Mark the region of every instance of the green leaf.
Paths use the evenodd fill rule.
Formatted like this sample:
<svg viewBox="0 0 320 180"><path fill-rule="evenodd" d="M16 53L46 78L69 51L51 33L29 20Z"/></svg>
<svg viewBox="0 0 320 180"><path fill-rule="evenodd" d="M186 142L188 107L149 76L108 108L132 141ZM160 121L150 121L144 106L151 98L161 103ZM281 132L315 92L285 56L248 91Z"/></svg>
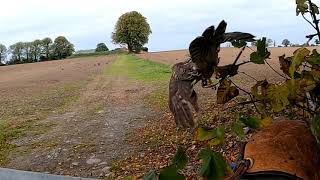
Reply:
<svg viewBox="0 0 320 180"><path fill-rule="evenodd" d="M308 11L308 3L307 5L306 0L296 0L297 7L296 8L296 13L297 17L301 12L302 15L306 12Z"/></svg>
<svg viewBox="0 0 320 180"><path fill-rule="evenodd" d="M250 128L254 129L258 129L260 126L260 119L255 117L246 115L244 114L240 114L239 119L240 121Z"/></svg>
<svg viewBox="0 0 320 180"><path fill-rule="evenodd" d="M289 90L287 86L285 85L279 86L271 84L271 85L268 86L268 97L270 101L271 105L272 108L274 112L279 112L285 109L287 105L289 105L288 97L289 95Z"/></svg>
<svg viewBox="0 0 320 180"><path fill-rule="evenodd" d="M178 149L172 161L172 165L174 165L178 168L176 169L181 169L185 168L186 164L187 166L188 160L188 156L187 156L185 148L181 147L183 146L178 146Z"/></svg>
<svg viewBox="0 0 320 180"><path fill-rule="evenodd" d="M270 52L267 50L266 45L266 38L265 37L261 39L263 40L258 40L257 43L257 51L250 54L250 61L256 64L264 64L266 59L270 57Z"/></svg>
<svg viewBox="0 0 320 180"><path fill-rule="evenodd" d="M217 103L220 104L224 104L226 103L235 97L239 95L239 91L235 86L231 86L231 81L227 79L225 79L220 85L218 88L217 93Z"/></svg>
<svg viewBox="0 0 320 180"><path fill-rule="evenodd" d="M227 175L229 168L228 170L228 165L227 163L221 154L219 153L214 152L209 149L203 149L199 152L198 157L198 158L202 160L202 165L199 173L200 175L201 176L206 178L210 180L220 180Z"/></svg>
<svg viewBox="0 0 320 180"><path fill-rule="evenodd" d="M153 170L151 171L143 177L143 180L157 180L158 178L158 177L157 173Z"/></svg>
<svg viewBox="0 0 320 180"><path fill-rule="evenodd" d="M294 56L291 62L290 68L289 69L289 73L291 78L294 78L294 74L299 67L302 63L302 62L306 60L306 56L308 56L310 52L307 48L301 48L297 49L294 53Z"/></svg>
<svg viewBox="0 0 320 180"><path fill-rule="evenodd" d="M241 124L239 121L237 121L233 123L231 128L233 133L238 136L241 140L244 140L245 138L245 134Z"/></svg>
<svg viewBox="0 0 320 180"><path fill-rule="evenodd" d="M205 141L210 140L216 137L216 130L214 129L209 129L201 127L200 126L197 130L197 134L196 139L198 141Z"/></svg>
<svg viewBox="0 0 320 180"><path fill-rule="evenodd" d="M237 48L241 48L247 45L247 42L243 40L233 40L235 41L231 41L232 46L236 47Z"/></svg>
<svg viewBox="0 0 320 180"><path fill-rule="evenodd" d="M318 114L311 122L311 130L316 139L319 146L320 146L320 117Z"/></svg>
<svg viewBox="0 0 320 180"><path fill-rule="evenodd" d="M216 145L223 144L225 141L225 133L224 128L220 127L219 127L215 129L216 131L216 137L208 142L210 143L208 144L212 145Z"/></svg>
<svg viewBox="0 0 320 180"><path fill-rule="evenodd" d="M314 65L320 65L320 55L315 48L314 50L313 48L312 53L312 54L306 59L309 64Z"/></svg>
<svg viewBox="0 0 320 180"><path fill-rule="evenodd" d="M185 180L186 178L182 175L178 173L178 168L173 165L167 167L162 170L161 171L159 176L159 180Z"/></svg>
<svg viewBox="0 0 320 180"><path fill-rule="evenodd" d="M208 141L209 139L209 144L214 145L218 145L224 143L225 135L224 128L222 127L217 128L213 129L207 129L200 127L199 129L198 127L196 139L198 141Z"/></svg>

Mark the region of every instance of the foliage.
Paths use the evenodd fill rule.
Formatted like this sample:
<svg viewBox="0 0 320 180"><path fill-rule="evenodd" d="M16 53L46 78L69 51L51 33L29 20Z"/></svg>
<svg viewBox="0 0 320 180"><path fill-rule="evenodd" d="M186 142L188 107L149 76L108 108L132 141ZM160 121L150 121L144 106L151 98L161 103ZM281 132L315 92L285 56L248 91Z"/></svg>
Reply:
<svg viewBox="0 0 320 180"><path fill-rule="evenodd" d="M74 45L69 42L64 36L59 36L54 40L53 49L53 58L56 59L63 59L69 56L71 56L74 51Z"/></svg>
<svg viewBox="0 0 320 180"><path fill-rule="evenodd" d="M214 152L209 149L204 149L200 151L198 155L198 158L202 160L202 166L199 173L200 175L201 176L209 180L219 180L226 176L229 169L227 162L224 160L223 156L219 153Z"/></svg>
<svg viewBox="0 0 320 180"><path fill-rule="evenodd" d="M245 138L245 133L243 129L242 124L238 121L237 121L233 123L231 129L232 127L232 132L242 140Z"/></svg>
<svg viewBox="0 0 320 180"><path fill-rule="evenodd" d="M145 52L148 52L148 47L142 47L141 50Z"/></svg>
<svg viewBox="0 0 320 180"><path fill-rule="evenodd" d="M270 54L271 53L267 50L266 45L266 38L262 38L262 40L258 40L256 46L257 44L257 51L252 53L250 56L250 61L256 64L262 64L266 63L263 61L268 58L269 58Z"/></svg>
<svg viewBox="0 0 320 180"><path fill-rule="evenodd" d="M290 45L290 41L288 39L284 39L282 42L282 46L283 45L286 47Z"/></svg>
<svg viewBox="0 0 320 180"><path fill-rule="evenodd" d="M318 33L306 36L308 40L303 46L295 51L292 56L287 57L284 55L279 57L280 68L283 74L276 71L267 61L271 55L267 48L272 40L268 40L264 37L256 42L251 43L258 48L250 54L250 60L240 64L236 65L239 57L246 47L246 43L238 41L232 42L233 46L242 48L234 63L226 66L216 68L217 77L219 78L219 87L217 93L217 103L225 104L237 95L240 89L249 96L250 101L240 102L243 104L248 104L255 109L249 113L239 112L239 120L233 123L231 128L233 133L239 136L242 140L245 139L244 126L257 130L270 126L273 122L273 117L280 114L285 116L289 111L291 115L296 115L300 119L306 121L320 146L320 101L320 55L315 48L311 51L305 47L316 35L320 40L320 31L318 25L319 21L316 17L319 13L319 7L309 0L296 0L297 8L296 7L297 15L304 15L307 13L311 13L312 21L308 21ZM271 83L266 80L256 80L256 83L249 92L234 84L230 78L238 73L238 67L246 63L261 64L266 64L281 77L285 79L283 82ZM221 154L214 152L208 148L202 150L197 157L202 160L202 166L200 170L200 176L209 179L221 179L225 177L229 170L228 165ZM224 127L213 128L198 127L196 133L195 140L207 143L208 146L213 145L224 144ZM285 47L291 43L286 39L282 43ZM223 74L221 77L221 70L223 70ZM169 170L173 167L169 166Z"/></svg>
<svg viewBox="0 0 320 180"><path fill-rule="evenodd" d="M168 180L173 179L182 180L187 179L177 171L184 169L186 166L188 161L188 157L184 148L180 146L179 145L176 153L170 165L162 169L158 175L158 173L154 171L151 171L142 179L147 180L158 180L156 179L163 180Z"/></svg>
<svg viewBox="0 0 320 180"><path fill-rule="evenodd" d="M52 39L48 37L45 38L41 40L42 50L42 54L46 55L44 56L45 58L40 59L43 60L49 60L50 56L50 52L52 43Z"/></svg>
<svg viewBox="0 0 320 180"><path fill-rule="evenodd" d="M10 65L13 64L29 63L42 61L58 59L65 58L66 56L70 56L73 52L74 50L73 45L69 42L67 41L65 37L60 36L55 40L55 44L54 45L51 39L52 38L47 37L41 40L38 39L31 42L18 42L10 46L8 51L3 55L8 54L9 54L10 59L6 63ZM1 62L2 61L3 61L6 56L2 56Z"/></svg>
<svg viewBox="0 0 320 180"><path fill-rule="evenodd" d="M105 43L101 43L97 44L97 46L95 50L95 52L101 52L108 51L109 50L106 45Z"/></svg>
<svg viewBox="0 0 320 180"><path fill-rule="evenodd" d="M143 46L145 44L148 42L148 38L151 33L151 29L145 17L140 14L140 13L136 11L132 11L124 14L119 18L115 26L115 30L112 34L112 38L114 43L122 44L126 44L129 51L130 52L139 52Z"/></svg>
<svg viewBox="0 0 320 180"><path fill-rule="evenodd" d="M221 82L219 88L218 86L217 95L217 103L220 104L224 104L228 102L235 97L239 95L239 91L235 86L231 86L231 81L227 79L226 79Z"/></svg>
<svg viewBox="0 0 320 180"><path fill-rule="evenodd" d="M231 42L232 46L238 48L239 48L243 47L247 45L247 42L243 40L235 40Z"/></svg>
<svg viewBox="0 0 320 180"><path fill-rule="evenodd" d="M37 39L38 40L36 40L31 43L31 48L30 52L32 57L32 61L35 62L39 61L41 53L41 41Z"/></svg>
<svg viewBox="0 0 320 180"><path fill-rule="evenodd" d="M211 145L216 145L223 144L225 139L225 135L224 128L222 127L217 128L213 129L209 129L201 127L200 126L197 130L196 140L199 141L206 141Z"/></svg>

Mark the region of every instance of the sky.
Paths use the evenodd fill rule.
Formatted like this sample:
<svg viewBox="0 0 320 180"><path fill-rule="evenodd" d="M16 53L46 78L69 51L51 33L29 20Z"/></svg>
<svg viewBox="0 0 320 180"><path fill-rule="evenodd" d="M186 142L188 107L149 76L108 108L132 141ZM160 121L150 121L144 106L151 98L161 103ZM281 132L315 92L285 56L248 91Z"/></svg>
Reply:
<svg viewBox="0 0 320 180"><path fill-rule="evenodd" d="M0 12L0 43L8 46L19 41L31 41L48 37L53 39L60 35L66 36L68 40L75 45L76 50L90 49L94 49L98 43L103 42L111 49L118 47L118 45L113 44L111 38L111 34L114 30L115 23L121 15L130 11L137 11L147 18L152 30L147 46L150 51L162 51L188 48L190 42L196 37L202 34L203 30L207 27L213 25L217 25L221 20L225 20L228 24L227 31L239 31L252 33L257 37L267 37L275 40L277 44L281 44L282 40L286 38L295 43L306 43L305 35L315 33L311 26L299 16L296 16L295 7L295 0L184 0L53 0L0 0L1 9ZM315 4L320 4L319 0L314 0Z"/></svg>

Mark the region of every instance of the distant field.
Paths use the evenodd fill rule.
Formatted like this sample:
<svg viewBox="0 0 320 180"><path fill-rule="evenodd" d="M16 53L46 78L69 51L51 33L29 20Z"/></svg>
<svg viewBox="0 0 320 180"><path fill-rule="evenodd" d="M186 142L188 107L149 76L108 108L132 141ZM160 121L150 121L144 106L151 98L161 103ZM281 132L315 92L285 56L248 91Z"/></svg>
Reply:
<svg viewBox="0 0 320 180"><path fill-rule="evenodd" d="M171 74L170 66L175 63L183 61L188 57L188 50L162 52L144 53L137 55L103 55L96 57L86 57L0 67L0 166L10 168L85 177L94 177L98 178L109 173L102 170L109 169L118 175L143 174L151 168L159 168L164 166L170 159L175 149L174 143L170 145L160 146L162 142L176 142L176 131L174 122L171 115L168 111L168 84ZM199 103L203 105L202 109L196 118L202 121L210 121L217 117L224 123L224 108L215 105L216 91L212 89L205 89L197 85L196 90L199 95ZM259 80L267 79L274 82L284 80L267 65L248 64L240 68L240 70ZM278 56L285 54L289 56L297 48L270 48L271 54L270 65L280 72L278 60ZM237 55L240 49L222 47L220 65L232 63ZM245 89L249 89L256 82L246 75L240 74L233 78L234 82ZM128 163L131 165L120 168L112 163L119 158L123 164ZM248 60L251 50L247 49L243 54L239 61ZM141 156L151 157L148 162ZM210 107L211 111L205 110L206 106ZM129 157L129 162L123 157Z"/></svg>
<svg viewBox="0 0 320 180"><path fill-rule="evenodd" d="M177 50L173 51L155 52L143 54L139 54L139 57L146 59L155 60L167 64L174 64L178 62L184 61L189 55L188 50ZM240 67L239 71L244 72L254 77L259 80L267 79L271 81L276 81L281 80L281 77L276 73L267 65L258 65L250 63ZM271 53L270 59L268 61L271 66L278 71L281 72L280 67L278 60L278 57L284 54L287 56L292 56L293 52L298 48L294 47L282 47L280 48L268 48ZM237 55L240 50L237 48L221 48L220 55L220 61L219 65L223 65L232 63L235 59ZM248 85L252 85L250 84L251 79L246 76L239 74L235 79L240 82L244 83ZM249 60L249 55L253 51L247 48L243 53L239 61L239 64L242 60L246 61ZM316 48L320 53L320 47L309 47L310 50Z"/></svg>

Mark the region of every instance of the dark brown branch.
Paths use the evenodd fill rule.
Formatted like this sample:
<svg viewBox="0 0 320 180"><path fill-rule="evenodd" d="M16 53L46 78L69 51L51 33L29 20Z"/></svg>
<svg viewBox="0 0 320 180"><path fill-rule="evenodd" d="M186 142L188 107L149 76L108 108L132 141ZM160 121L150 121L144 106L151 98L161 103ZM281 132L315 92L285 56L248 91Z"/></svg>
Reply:
<svg viewBox="0 0 320 180"><path fill-rule="evenodd" d="M233 65L237 65L236 64L242 54L246 47L247 46L243 46L241 50L237 56L233 64Z"/></svg>
<svg viewBox="0 0 320 180"><path fill-rule="evenodd" d="M239 66L252 62L250 61L245 61L241 63L236 66Z"/></svg>
<svg viewBox="0 0 320 180"><path fill-rule="evenodd" d="M249 95L250 98L253 103L254 106L256 110L259 114L261 114L256 105L254 101L255 101L251 93L241 88L237 85L231 80L230 79L231 82L235 87Z"/></svg>
<svg viewBox="0 0 320 180"><path fill-rule="evenodd" d="M310 1L312 0L307 0L309 5L310 13L313 20L314 25L315 23L315 28L318 34L318 37L320 41L320 36L319 23L319 19L318 21L316 15L312 6L314 4Z"/></svg>
<svg viewBox="0 0 320 180"><path fill-rule="evenodd" d="M242 72L238 72L241 73L255 80L255 81L259 81L258 80L250 75L246 74L248 73Z"/></svg>
<svg viewBox="0 0 320 180"><path fill-rule="evenodd" d="M307 19L304 15L303 13L302 16L306 22L307 21L315 30L316 28L312 23L312 22Z"/></svg>
<svg viewBox="0 0 320 180"><path fill-rule="evenodd" d="M288 78L277 71L266 61L265 61L268 66L276 73L287 80L289 80L289 78Z"/></svg>
<svg viewBox="0 0 320 180"><path fill-rule="evenodd" d="M311 34L306 36L306 38L311 39L312 39L316 36L320 35L319 33L314 33L316 34Z"/></svg>

